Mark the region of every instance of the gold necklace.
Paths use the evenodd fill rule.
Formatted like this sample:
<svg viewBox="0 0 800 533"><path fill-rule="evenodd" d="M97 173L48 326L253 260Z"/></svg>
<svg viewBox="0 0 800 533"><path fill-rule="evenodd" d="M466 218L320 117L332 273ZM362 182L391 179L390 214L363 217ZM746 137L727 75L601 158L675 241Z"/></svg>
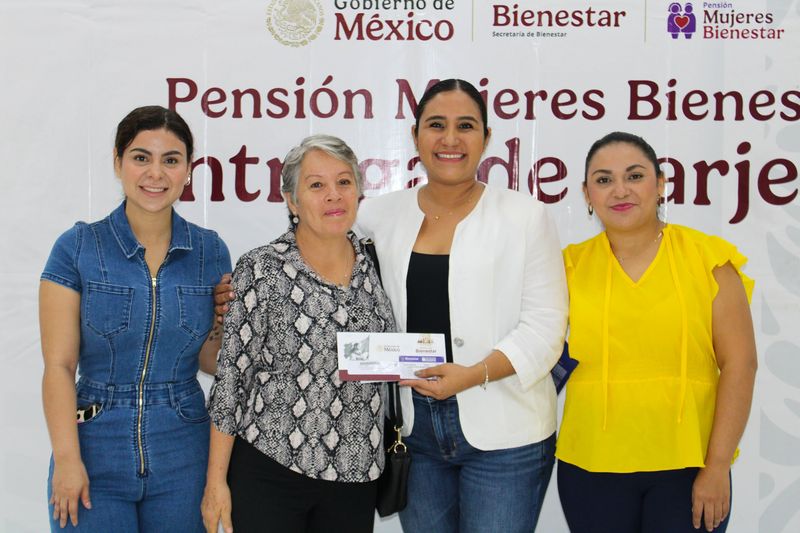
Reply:
<svg viewBox="0 0 800 533"><path fill-rule="evenodd" d="M348 286L351 279L353 269L355 262L355 253L351 245L347 259L344 263L336 265L329 271L323 272L319 267L319 262L309 257L304 251L308 252L308 246L301 243L297 236L295 236L297 247L303 262L323 280L340 287L344 287Z"/></svg>
<svg viewBox="0 0 800 533"><path fill-rule="evenodd" d="M620 257L616 252L614 252L612 247L612 252L622 266L624 263L624 261L636 257L640 255L650 247L654 243L659 241L663 236L663 228L659 230L659 231L655 238L651 241L643 248L638 252L625 258Z"/></svg>
<svg viewBox="0 0 800 533"><path fill-rule="evenodd" d="M439 221L443 216L452 216L454 212L458 209L467 205L472 202L473 197L475 196L474 192L481 189L480 185L476 183L468 194L464 201L454 206L444 215L437 215L425 212L425 215L431 218L435 221ZM431 200L428 200L432 203L435 203Z"/></svg>

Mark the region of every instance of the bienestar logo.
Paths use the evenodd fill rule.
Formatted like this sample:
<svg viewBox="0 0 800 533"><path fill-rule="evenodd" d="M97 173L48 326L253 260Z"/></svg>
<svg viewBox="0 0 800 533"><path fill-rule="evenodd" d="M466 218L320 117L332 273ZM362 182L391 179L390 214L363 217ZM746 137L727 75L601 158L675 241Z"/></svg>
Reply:
<svg viewBox="0 0 800 533"><path fill-rule="evenodd" d="M621 21L628 15L625 10L619 10L599 9L589 6L579 9L530 9L522 8L518 3L512 4L496 4L492 5L493 13L493 27L529 28L533 27L544 28L620 28Z"/></svg>

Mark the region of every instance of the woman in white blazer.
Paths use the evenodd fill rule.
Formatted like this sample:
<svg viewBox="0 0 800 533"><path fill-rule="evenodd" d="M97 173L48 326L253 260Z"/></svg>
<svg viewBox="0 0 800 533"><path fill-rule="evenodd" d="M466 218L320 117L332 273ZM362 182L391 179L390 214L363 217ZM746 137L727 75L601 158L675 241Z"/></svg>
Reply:
<svg viewBox="0 0 800 533"><path fill-rule="evenodd" d="M403 331L446 334L449 362L418 373L424 380L402 381L405 441L414 457L409 482L409 506L399 515L405 532L530 532L534 530L553 466L556 398L550 371L561 353L567 320L567 288L556 230L542 204L527 194L484 185L476 179L478 165L490 137L485 103L476 88L463 80L448 79L429 88L418 104L412 135L428 177L428 184L362 201L356 227L375 241L386 291L392 301L397 325Z"/></svg>

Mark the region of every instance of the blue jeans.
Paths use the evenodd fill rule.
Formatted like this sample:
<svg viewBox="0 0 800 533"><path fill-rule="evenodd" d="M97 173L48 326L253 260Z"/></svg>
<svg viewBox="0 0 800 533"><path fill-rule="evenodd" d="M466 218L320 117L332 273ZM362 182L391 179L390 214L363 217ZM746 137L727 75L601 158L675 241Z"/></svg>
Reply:
<svg viewBox="0 0 800 533"><path fill-rule="evenodd" d="M438 401L414 393L414 424L412 434L404 440L413 456L409 480L408 507L399 515L405 533L529 533L534 531L554 463L555 434L541 442L510 449L482 451L471 446L466 440L461 430L456 397Z"/></svg>
<svg viewBox="0 0 800 533"><path fill-rule="evenodd" d="M204 394L195 378L187 382L150 384L145 387L142 427L144 473L134 437L137 425L136 385L102 387L82 379L77 388L78 406L98 403L103 407L95 417L78 425L81 456L89 476L92 510L87 510L79 502L78 527L73 527L69 521L63 530L52 518L53 506L49 505L51 532L118 533L204 532L200 510L200 504L204 488L209 436L209 419L204 403ZM51 457L48 481L48 501L52 488L53 461Z"/></svg>

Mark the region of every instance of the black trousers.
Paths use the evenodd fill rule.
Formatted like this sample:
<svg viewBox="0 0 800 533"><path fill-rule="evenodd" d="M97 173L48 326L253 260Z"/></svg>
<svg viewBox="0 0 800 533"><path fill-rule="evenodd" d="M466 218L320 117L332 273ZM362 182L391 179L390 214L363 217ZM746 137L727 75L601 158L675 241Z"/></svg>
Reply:
<svg viewBox="0 0 800 533"><path fill-rule="evenodd" d="M706 531L704 524L699 531L692 526L692 487L699 468L694 468L649 472L617 473L599 473L589 472L569 463L558 461L557 475L559 495L566 520L572 533L696 533ZM714 529L714 533L725 533L731 513Z"/></svg>
<svg viewBox="0 0 800 533"><path fill-rule="evenodd" d="M294 472L273 460L242 439L237 437L234 443L227 476L232 498L232 517L234 532L240 533L372 533L374 523L377 482L351 483L319 480Z"/></svg>

